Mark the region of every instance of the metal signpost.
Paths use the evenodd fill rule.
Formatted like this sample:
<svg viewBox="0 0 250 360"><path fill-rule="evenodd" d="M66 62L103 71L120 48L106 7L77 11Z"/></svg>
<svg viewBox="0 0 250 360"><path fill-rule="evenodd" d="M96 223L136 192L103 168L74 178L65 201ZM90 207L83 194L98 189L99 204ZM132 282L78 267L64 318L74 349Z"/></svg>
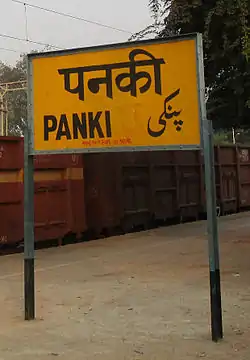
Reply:
<svg viewBox="0 0 250 360"><path fill-rule="evenodd" d="M80 49L68 50L28 55L28 127L25 151L25 319L35 318L34 251L33 156L42 154L110 152L158 150L203 149L205 166L207 199L211 296L212 339L216 341L222 337L222 326L218 237L216 211L216 197L214 179L213 150L211 128L206 117L202 38L199 33L165 39L151 40Z"/></svg>
<svg viewBox="0 0 250 360"><path fill-rule="evenodd" d="M30 137L28 133L29 129L26 128L24 135L24 290L25 312L25 320L30 320L35 318L35 295L34 272L34 205L34 182L33 173L34 175L33 166L33 156L29 154L29 142Z"/></svg>
<svg viewBox="0 0 250 360"><path fill-rule="evenodd" d="M215 173L212 122L207 119L205 99L205 86L204 73L203 50L202 37L199 33L197 46L198 72L199 76L198 78L200 101L200 114L202 122L202 133L205 173L206 200L207 214L207 225L209 256L210 282L210 293L212 340L215 342L223 338L222 311L221 296L220 265L219 256L219 244L218 233L216 196Z"/></svg>

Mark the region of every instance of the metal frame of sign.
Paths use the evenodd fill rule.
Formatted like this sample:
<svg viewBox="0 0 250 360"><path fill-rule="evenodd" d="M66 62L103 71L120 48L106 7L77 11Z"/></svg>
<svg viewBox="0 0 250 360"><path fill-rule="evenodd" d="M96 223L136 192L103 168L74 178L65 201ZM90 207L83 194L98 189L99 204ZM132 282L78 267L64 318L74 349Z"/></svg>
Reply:
<svg viewBox="0 0 250 360"><path fill-rule="evenodd" d="M204 70L203 57L202 34L187 34L189 35L178 36L160 40L150 40L79 49L58 51L39 54L32 54L28 56L28 126L25 130L24 165L24 277L25 319L30 320L35 318L35 290L34 267L34 181L33 156L41 154L57 153L56 151L34 151L33 146L33 133L34 129L33 118L32 66L32 59L36 57L43 57L54 56L62 54L74 54L77 52L86 52L129 47L136 45L156 44L181 41L192 39L196 39L197 83L197 89L199 97L199 110L200 122L201 146L164 146L156 147L152 146L146 147L121 147L94 149L74 149L58 151L58 153L72 153L109 152L160 150L203 149L204 156L205 174L207 217L209 258L210 280L211 318L211 324L212 340L217 341L223 337L220 279L220 269L217 218L216 209L216 195L213 142L212 122L207 120L206 112Z"/></svg>
<svg viewBox="0 0 250 360"><path fill-rule="evenodd" d="M155 39L139 41L120 43L115 44L73 49L66 50L52 51L44 53L34 53L28 55L28 108L29 140L29 154L37 154L82 153L116 152L146 151L153 150L196 150L201 148L203 144L183 145L149 146L122 146L116 147L94 148L81 148L71 149L51 150L42 151L34 149L34 125L33 102L33 79L32 60L36 58L44 58L60 56L73 55L79 53L99 52L114 49L130 48L134 46L138 46L160 44L165 44L173 42L179 42L187 40L192 40L196 41L196 61L197 83L197 90L200 107L200 138L202 143L202 125L201 102L204 93L201 82L198 80L201 78L200 74L201 68L200 64L202 61L199 50L200 44L200 35L195 33L196 34L190 34L178 36L175 36L163 39Z"/></svg>

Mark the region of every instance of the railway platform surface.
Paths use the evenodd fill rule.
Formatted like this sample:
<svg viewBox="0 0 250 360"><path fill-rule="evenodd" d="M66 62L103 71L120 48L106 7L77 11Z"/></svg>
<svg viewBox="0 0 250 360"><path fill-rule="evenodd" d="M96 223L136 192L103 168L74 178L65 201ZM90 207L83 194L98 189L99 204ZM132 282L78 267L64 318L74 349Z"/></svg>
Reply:
<svg viewBox="0 0 250 360"><path fill-rule="evenodd" d="M206 230L206 222L200 222L160 228L144 232L89 242L36 251L36 321L23 321L23 255L19 254L0 257L0 360L42 360L46 359L89 360L95 359L110 360L182 360L187 359L250 360L250 260L250 213L242 213L219 219L220 237L223 315L225 340L217 344L211 342L210 331L209 282Z"/></svg>

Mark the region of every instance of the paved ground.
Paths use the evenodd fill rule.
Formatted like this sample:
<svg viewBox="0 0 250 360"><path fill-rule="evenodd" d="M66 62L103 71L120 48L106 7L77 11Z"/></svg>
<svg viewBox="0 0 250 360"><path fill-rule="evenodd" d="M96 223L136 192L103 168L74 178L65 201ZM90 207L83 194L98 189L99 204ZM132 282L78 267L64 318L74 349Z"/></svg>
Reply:
<svg viewBox="0 0 250 360"><path fill-rule="evenodd" d="M40 360L47 359L83 360L87 359L118 360L132 360L136 359L155 360L179 360L200 358L222 360L250 360L250 260L250 228L249 213L222 219L220 225L221 237L222 275L225 340L217 345L210 341L210 325L207 256L207 243L205 239L205 222L156 229L152 231L75 245L38 251L36 266L37 308L37 320L32 322L23 322L23 304L22 255L13 255L0 258L0 300L1 304L0 317L0 359Z"/></svg>

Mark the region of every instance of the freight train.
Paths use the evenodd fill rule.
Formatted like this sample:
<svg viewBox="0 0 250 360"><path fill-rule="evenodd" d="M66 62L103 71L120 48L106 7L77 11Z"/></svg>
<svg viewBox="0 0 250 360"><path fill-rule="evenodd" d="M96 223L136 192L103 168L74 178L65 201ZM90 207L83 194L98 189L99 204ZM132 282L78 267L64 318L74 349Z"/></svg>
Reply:
<svg viewBox="0 0 250 360"><path fill-rule="evenodd" d="M174 220L180 222L186 219L198 219L206 214L205 203L204 168L202 151L156 151L121 153L58 155L42 155L34 157L35 203L35 241L39 242L56 239L59 243L70 234L77 239L87 236L93 238L120 232L125 233L139 228L145 229ZM0 142L0 230L0 246L17 245L23 242L24 225L23 218L23 138L13 137L1 137ZM214 150L215 156L217 205L221 215L242 211L250 207L250 147L216 146Z"/></svg>

